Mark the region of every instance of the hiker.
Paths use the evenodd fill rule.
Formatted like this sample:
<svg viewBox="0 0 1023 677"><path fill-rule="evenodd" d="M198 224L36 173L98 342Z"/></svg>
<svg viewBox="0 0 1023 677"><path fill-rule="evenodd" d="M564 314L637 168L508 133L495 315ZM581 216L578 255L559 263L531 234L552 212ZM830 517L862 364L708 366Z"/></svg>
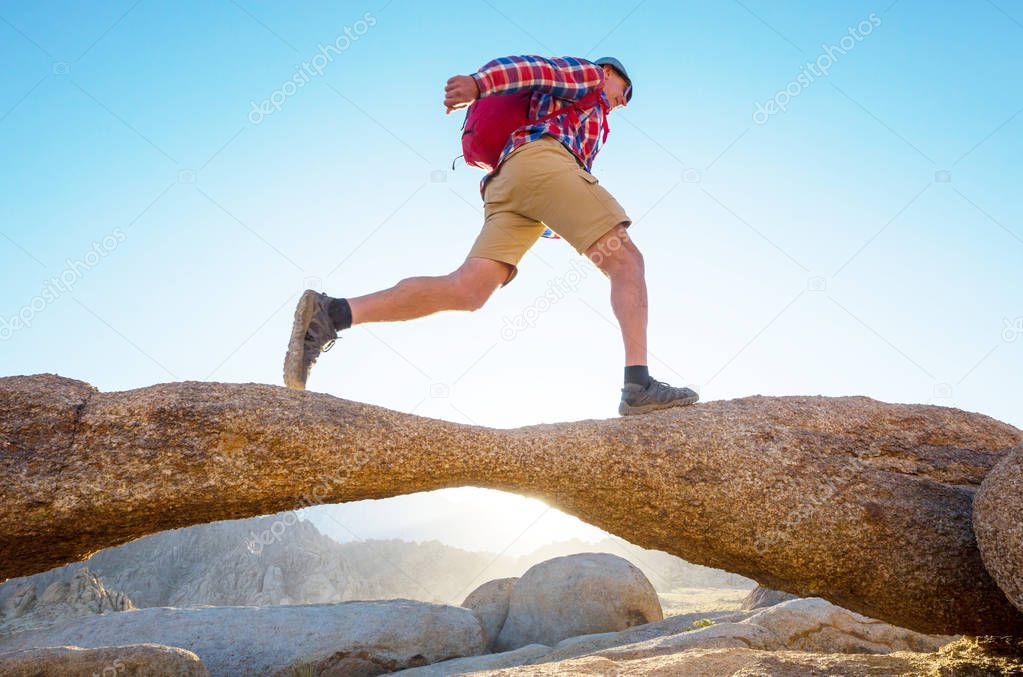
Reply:
<svg viewBox="0 0 1023 677"><path fill-rule="evenodd" d="M677 388L651 378L647 364L647 299L643 257L626 230L633 223L621 206L588 170L609 132L607 117L613 109L627 105L632 97L632 81L622 63L608 56L592 62L582 58L525 55L497 58L470 75L455 75L446 83L444 103L447 114L468 106L463 142L466 163L488 171L479 184L485 212L483 227L463 264L449 275L407 278L388 289L357 297L336 298L308 289L298 303L284 367L286 386L304 390L310 369L320 354L330 348L341 331L362 323L410 320L445 310L476 310L483 306L495 290L514 280L521 257L541 236L562 238L593 262L610 280L611 305L621 328L625 351L625 372L618 413L628 415L695 403L700 397L690 388Z"/></svg>

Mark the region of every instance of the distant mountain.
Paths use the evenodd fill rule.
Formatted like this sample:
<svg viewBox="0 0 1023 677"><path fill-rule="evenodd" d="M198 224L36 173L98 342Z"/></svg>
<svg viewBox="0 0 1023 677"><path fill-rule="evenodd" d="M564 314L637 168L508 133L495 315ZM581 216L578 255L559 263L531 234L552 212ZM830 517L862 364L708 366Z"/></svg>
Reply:
<svg viewBox="0 0 1023 677"><path fill-rule="evenodd" d="M124 593L138 607L216 605L278 605L397 598L458 604L478 585L495 578L520 575L533 565L550 558L580 552L610 552L626 558L642 569L659 592L680 587L726 587L752 589L756 583L736 575L688 563L666 553L643 549L616 538L594 543L576 540L550 544L526 556L512 557L495 553L466 551L435 541L372 540L340 543L322 534L314 525L290 512L247 519L219 522L163 532L96 553L88 560L0 585L0 608L25 585L34 585L40 594L55 581L69 581L76 571L88 567L109 588Z"/></svg>
<svg viewBox="0 0 1023 677"><path fill-rule="evenodd" d="M123 593L106 588L100 578L88 569L82 567L67 574L67 580L55 580L39 590L31 579L20 579L20 583L12 587L0 606L0 634L8 634L52 625L72 618L135 609L130 599Z"/></svg>
<svg viewBox="0 0 1023 677"><path fill-rule="evenodd" d="M0 601L12 587L29 580L41 588L57 580L67 579L73 571L86 566L100 576L107 586L125 593L138 607L206 605L266 605L341 601L365 597L369 593L342 556L339 544L323 535L308 522L296 520L293 512L248 519L218 522L162 532L96 553L87 560L29 577L12 580L0 587Z"/></svg>

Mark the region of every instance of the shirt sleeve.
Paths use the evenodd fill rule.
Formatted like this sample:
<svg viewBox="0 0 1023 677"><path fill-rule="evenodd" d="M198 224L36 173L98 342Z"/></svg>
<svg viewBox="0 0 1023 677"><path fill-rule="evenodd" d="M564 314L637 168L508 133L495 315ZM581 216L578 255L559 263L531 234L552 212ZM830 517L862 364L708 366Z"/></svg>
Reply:
<svg viewBox="0 0 1023 677"><path fill-rule="evenodd" d="M604 83L605 74L602 67L584 59L573 57L545 57L534 55L521 55L497 58L487 63L471 75L478 84L481 98L492 95L518 92L527 89L539 90L563 99L578 100Z"/></svg>

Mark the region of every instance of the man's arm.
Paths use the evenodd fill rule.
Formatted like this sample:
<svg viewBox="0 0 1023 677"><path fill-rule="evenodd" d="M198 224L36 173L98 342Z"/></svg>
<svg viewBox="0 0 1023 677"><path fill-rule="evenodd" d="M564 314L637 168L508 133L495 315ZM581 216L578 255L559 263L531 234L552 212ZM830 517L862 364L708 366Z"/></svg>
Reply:
<svg viewBox="0 0 1023 677"><path fill-rule="evenodd" d="M586 60L573 57L550 58L534 55L505 56L492 60L471 75L479 89L479 98L496 94L511 93L527 89L540 90L562 99L577 100L604 83L605 74L602 67Z"/></svg>

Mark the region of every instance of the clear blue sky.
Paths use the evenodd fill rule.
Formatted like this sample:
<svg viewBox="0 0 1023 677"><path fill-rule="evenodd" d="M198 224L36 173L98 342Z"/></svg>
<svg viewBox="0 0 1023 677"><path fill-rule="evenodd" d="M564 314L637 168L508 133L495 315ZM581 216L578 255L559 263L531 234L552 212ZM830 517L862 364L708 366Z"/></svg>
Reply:
<svg viewBox="0 0 1023 677"><path fill-rule="evenodd" d="M113 390L184 379L278 383L294 301L310 283L335 295L356 295L391 285L404 276L446 273L460 264L480 227L479 172L456 163L462 112L447 117L441 104L445 80L507 54L617 56L634 76L635 97L610 117L611 135L592 170L634 218L633 235L646 255L651 306L651 371L658 379L696 386L705 401L752 395L866 395L890 402L928 402L982 412L1023 427L1018 377L1023 371L1023 205L1018 198L1023 150L1023 2L927 3L917 0L831 3L703 2L563 2L555 13L541 2L368 3L142 2L0 4L0 266L0 374L55 372ZM518 278L476 314L444 314L416 322L356 327L324 357L310 379L310 389L433 417L498 426L615 415L623 362L604 280L592 269L553 305L536 301L585 262L562 241L540 241L522 263ZM505 320L535 313L535 326L506 341ZM755 119L768 101L787 99L785 110ZM308 67L327 44L334 48L317 73ZM829 62L826 74L807 79L807 64Z"/></svg>

